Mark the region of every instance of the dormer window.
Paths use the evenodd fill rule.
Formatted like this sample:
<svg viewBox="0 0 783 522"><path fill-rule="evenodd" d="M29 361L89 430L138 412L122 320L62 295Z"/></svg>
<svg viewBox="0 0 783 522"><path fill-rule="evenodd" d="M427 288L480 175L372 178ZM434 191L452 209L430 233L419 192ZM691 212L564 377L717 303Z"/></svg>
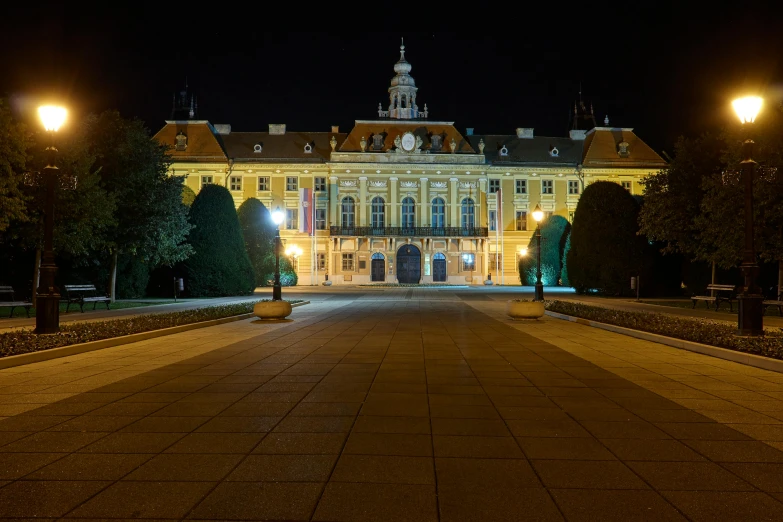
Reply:
<svg viewBox="0 0 783 522"><path fill-rule="evenodd" d="M552 146L550 149L549 154L550 152L550 156L554 157L558 157L559 155L559 151L556 147Z"/></svg>
<svg viewBox="0 0 783 522"><path fill-rule="evenodd" d="M254 153L260 153L263 151L263 147L261 143L258 143L254 145L253 150Z"/></svg>
<svg viewBox="0 0 783 522"><path fill-rule="evenodd" d="M440 151L442 148L442 136L433 134L431 137L431 150L434 151Z"/></svg>
<svg viewBox="0 0 783 522"><path fill-rule="evenodd" d="M619 143L618 146L618 155L621 157L628 157L630 154L629 150L629 145L628 143L623 141L624 142Z"/></svg>
<svg viewBox="0 0 783 522"><path fill-rule="evenodd" d="M304 153L308 154L312 153L313 148L311 144L310 143L306 143L304 147Z"/></svg>
<svg viewBox="0 0 783 522"><path fill-rule="evenodd" d="M384 145L384 138L383 134L373 134L372 137L372 149L375 150L382 150Z"/></svg>
<svg viewBox="0 0 783 522"><path fill-rule="evenodd" d="M500 156L508 156L508 150L506 146L504 144L499 151Z"/></svg>
<svg viewBox="0 0 783 522"><path fill-rule="evenodd" d="M175 149L178 151L185 151L187 147L187 137L182 130L177 135L175 139Z"/></svg>

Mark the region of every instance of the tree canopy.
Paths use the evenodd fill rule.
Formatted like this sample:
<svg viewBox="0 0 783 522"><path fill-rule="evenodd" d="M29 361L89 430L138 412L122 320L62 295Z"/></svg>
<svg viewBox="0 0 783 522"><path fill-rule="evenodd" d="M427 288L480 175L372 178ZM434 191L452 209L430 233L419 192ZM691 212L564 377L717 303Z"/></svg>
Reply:
<svg viewBox="0 0 783 522"><path fill-rule="evenodd" d="M32 144L32 136L23 124L14 120L7 100L0 98L0 233L6 230L13 221L24 221L28 218L25 206L26 199L22 190L22 184L27 165L28 151Z"/></svg>

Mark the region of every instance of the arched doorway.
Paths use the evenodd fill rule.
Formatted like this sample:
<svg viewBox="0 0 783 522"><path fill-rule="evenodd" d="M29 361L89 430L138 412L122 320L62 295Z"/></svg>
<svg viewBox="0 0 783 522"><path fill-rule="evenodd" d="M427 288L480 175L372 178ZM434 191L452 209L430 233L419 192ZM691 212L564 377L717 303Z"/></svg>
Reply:
<svg viewBox="0 0 783 522"><path fill-rule="evenodd" d="M433 282L447 282L447 267L446 256L442 253L436 253L433 257Z"/></svg>
<svg viewBox="0 0 783 522"><path fill-rule="evenodd" d="M421 277L421 254L419 249L413 245L403 245L397 252L397 278L399 283L406 284L418 284Z"/></svg>
<svg viewBox="0 0 783 522"><path fill-rule="evenodd" d="M371 260L371 282L381 282L385 281L385 260L383 254L379 253L373 253Z"/></svg>

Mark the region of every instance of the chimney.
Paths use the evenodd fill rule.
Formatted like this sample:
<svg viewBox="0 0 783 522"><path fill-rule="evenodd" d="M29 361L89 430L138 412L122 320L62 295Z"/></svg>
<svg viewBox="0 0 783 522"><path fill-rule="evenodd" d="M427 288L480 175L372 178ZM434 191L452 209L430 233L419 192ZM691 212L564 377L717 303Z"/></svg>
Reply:
<svg viewBox="0 0 783 522"><path fill-rule="evenodd" d="M569 134L570 139L576 141L581 140L585 140L586 136L586 131L584 130L571 130L570 129Z"/></svg>
<svg viewBox="0 0 783 522"><path fill-rule="evenodd" d="M534 129L532 128L517 128L516 130L516 134L518 138L523 139L530 139L534 138Z"/></svg>
<svg viewBox="0 0 783 522"><path fill-rule="evenodd" d="M473 134L474 128L466 128L466 135L468 136L472 136Z"/></svg>
<svg viewBox="0 0 783 522"><path fill-rule="evenodd" d="M334 133L339 133L339 126L333 126L335 125L331 126L331 132Z"/></svg>
<svg viewBox="0 0 783 522"><path fill-rule="evenodd" d="M269 124L269 134L272 135L284 135L286 131L286 124Z"/></svg>
<svg viewBox="0 0 783 522"><path fill-rule="evenodd" d="M230 134L231 130L231 125L229 124L214 124L215 131L219 134L222 135L226 135Z"/></svg>

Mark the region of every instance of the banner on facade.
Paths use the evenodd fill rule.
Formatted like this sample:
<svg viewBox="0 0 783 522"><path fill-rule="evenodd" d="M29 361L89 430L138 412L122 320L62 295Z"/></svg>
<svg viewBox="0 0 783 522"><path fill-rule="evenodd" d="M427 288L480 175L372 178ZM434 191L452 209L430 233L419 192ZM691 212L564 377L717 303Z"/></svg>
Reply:
<svg viewBox="0 0 783 522"><path fill-rule="evenodd" d="M299 232L306 232L309 236L313 234L314 213L315 209L313 194L313 190L310 188L300 188L299 217Z"/></svg>

